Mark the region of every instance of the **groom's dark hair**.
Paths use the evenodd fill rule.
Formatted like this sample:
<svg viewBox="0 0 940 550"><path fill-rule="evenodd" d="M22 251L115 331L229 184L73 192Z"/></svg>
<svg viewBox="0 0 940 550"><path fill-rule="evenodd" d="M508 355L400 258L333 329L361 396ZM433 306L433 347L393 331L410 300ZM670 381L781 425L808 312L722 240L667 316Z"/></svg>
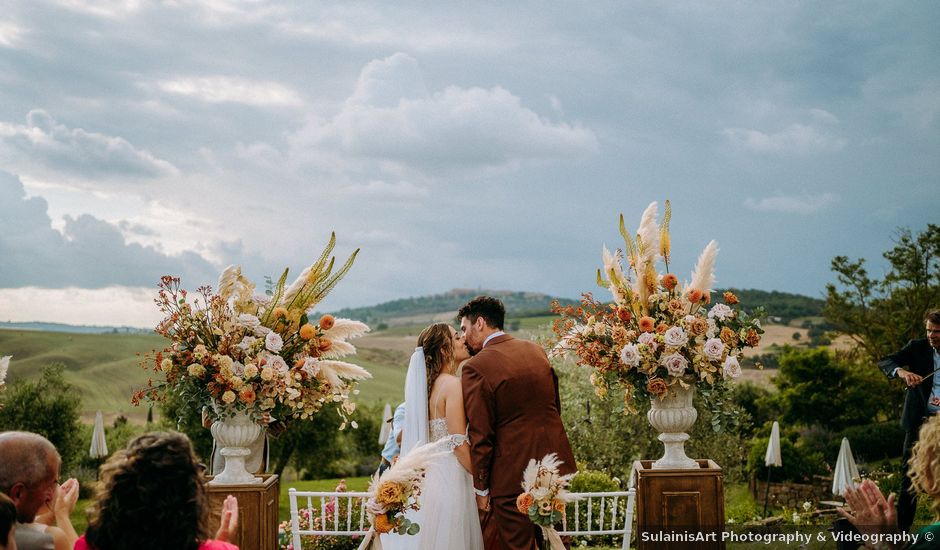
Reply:
<svg viewBox="0 0 940 550"><path fill-rule="evenodd" d="M498 330L503 330L505 315L505 308L502 302L495 298L487 296L478 296L462 307L458 312L458 319L468 318L471 323L476 322L478 318L482 317L489 326Z"/></svg>

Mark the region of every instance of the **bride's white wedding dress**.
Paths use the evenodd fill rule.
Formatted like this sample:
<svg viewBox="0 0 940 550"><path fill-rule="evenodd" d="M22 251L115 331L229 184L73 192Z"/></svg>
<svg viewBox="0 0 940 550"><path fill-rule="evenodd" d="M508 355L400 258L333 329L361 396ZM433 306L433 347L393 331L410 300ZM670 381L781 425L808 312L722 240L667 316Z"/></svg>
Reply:
<svg viewBox="0 0 940 550"><path fill-rule="evenodd" d="M426 471L423 491L420 497L421 509L408 514L409 519L420 524L420 531L416 536L382 535L383 547L387 550L483 550L483 541L471 476L460 464L452 451L461 444L467 444L466 434L448 434L446 418L438 418L429 420L429 439L433 442L438 442L450 452L435 459Z"/></svg>

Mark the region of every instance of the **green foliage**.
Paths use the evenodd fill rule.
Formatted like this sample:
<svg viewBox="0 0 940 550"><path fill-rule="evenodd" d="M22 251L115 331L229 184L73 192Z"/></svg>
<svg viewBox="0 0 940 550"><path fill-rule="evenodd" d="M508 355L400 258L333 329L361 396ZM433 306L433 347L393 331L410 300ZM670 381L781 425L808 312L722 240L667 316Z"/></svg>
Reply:
<svg viewBox="0 0 940 550"><path fill-rule="evenodd" d="M334 314L339 317L345 317L360 320L368 323L400 317L407 317L424 314L428 315L445 312L455 312L474 297L484 294L498 298L503 302L506 308L507 317L527 317L548 314L553 297L543 294L531 292L517 292L474 289L455 289L445 293L428 296L407 298L388 302L369 307L337 310ZM557 299L565 305L577 303L573 300Z"/></svg>
<svg viewBox="0 0 940 550"><path fill-rule="evenodd" d="M68 472L81 458L83 443L80 437L81 427L79 420L79 412L81 408L81 398L72 386L65 381L64 374L65 366L57 363L42 368L39 380L18 379L5 390L0 411L0 431L11 430L29 431L43 435L53 443L62 457L62 472Z"/></svg>
<svg viewBox="0 0 940 550"><path fill-rule="evenodd" d="M745 310L751 315L759 307L763 308L769 316L779 317L783 324L789 323L792 319L817 316L821 314L824 304L822 300L802 295L775 291L767 291L752 289L731 289L715 290L714 295L720 296L724 290L728 290L732 292L740 299L742 304L746 304Z"/></svg>
<svg viewBox="0 0 940 550"><path fill-rule="evenodd" d="M779 372L774 381L779 390L776 400L783 413L782 420L790 424L815 425L825 425L837 430L874 421L889 411L891 404L885 398L892 390L886 378L873 365L838 357L826 349L795 350L790 349L781 356Z"/></svg>
<svg viewBox="0 0 940 550"><path fill-rule="evenodd" d="M924 337L923 316L928 309L935 308L940 304L940 226L929 223L924 231L914 234L908 229L900 229L895 240L895 246L883 254L889 265L885 276L880 279L871 277L865 267L865 259L851 260L845 256L838 256L832 260L832 270L837 274L837 283L828 284L824 315L837 331L851 337L871 360L877 360L898 348L910 339Z"/></svg>
<svg viewBox="0 0 940 550"><path fill-rule="evenodd" d="M570 492L598 492L617 491L621 490L621 486L626 484L622 480L613 478L604 471L590 469L579 463L577 473L571 481L569 488Z"/></svg>
<svg viewBox="0 0 940 550"><path fill-rule="evenodd" d="M755 430L768 426L776 419L781 417L782 413L779 408L773 391L748 381L734 383L734 401L751 420L749 428L743 431L746 436L752 436Z"/></svg>
<svg viewBox="0 0 940 550"><path fill-rule="evenodd" d="M168 394L167 399L159 404L161 411L160 429L178 431L186 434L192 442L195 453L204 464L210 465L213 443L210 431L203 426L201 411L195 408L178 395ZM109 445L109 450L113 451Z"/></svg>
<svg viewBox="0 0 940 550"><path fill-rule="evenodd" d="M889 421L887 422L848 427L836 435L829 450L836 452L831 456L836 456L843 437L848 438L855 457L858 461L871 461L889 458L900 457L905 433L897 421Z"/></svg>
<svg viewBox="0 0 940 550"><path fill-rule="evenodd" d="M826 462L821 452L809 450L802 445L794 444L788 437L781 437L781 467L772 467L771 476L772 481L810 482L813 475L822 475L827 473L825 467ZM765 456L769 441L769 437L760 437L752 440L749 452L747 469L758 476L762 480L767 479L767 468L765 464Z"/></svg>

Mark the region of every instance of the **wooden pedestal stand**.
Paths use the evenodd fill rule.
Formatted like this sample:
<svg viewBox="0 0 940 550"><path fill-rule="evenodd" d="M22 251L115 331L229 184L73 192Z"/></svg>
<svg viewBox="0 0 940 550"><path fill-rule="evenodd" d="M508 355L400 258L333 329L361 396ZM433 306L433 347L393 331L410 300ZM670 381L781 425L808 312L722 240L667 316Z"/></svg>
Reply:
<svg viewBox="0 0 940 550"><path fill-rule="evenodd" d="M243 550L271 550L277 548L278 510L279 494L279 477L275 474L260 475L264 481L260 484L244 485L208 485L210 512L210 532L214 535L219 526L221 507L226 496L230 494L237 498L239 510L238 532L234 540L229 541ZM211 480L211 476L206 477Z"/></svg>
<svg viewBox="0 0 940 550"><path fill-rule="evenodd" d="M637 497L636 505L637 515L636 539L638 549L725 549L722 539L724 519L723 476L721 468L714 462L708 459L695 461L701 466L697 469L652 469L653 461L643 460L634 462L634 472Z"/></svg>

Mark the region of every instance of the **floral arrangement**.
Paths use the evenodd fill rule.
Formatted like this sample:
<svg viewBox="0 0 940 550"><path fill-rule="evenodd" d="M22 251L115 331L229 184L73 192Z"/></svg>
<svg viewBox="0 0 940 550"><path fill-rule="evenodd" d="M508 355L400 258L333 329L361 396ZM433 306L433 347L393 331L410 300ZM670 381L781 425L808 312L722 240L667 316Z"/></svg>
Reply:
<svg viewBox="0 0 940 550"><path fill-rule="evenodd" d="M356 381L372 377L364 368L337 359L357 351L348 339L360 336L370 329L362 323L325 314L313 323L308 317L308 312L325 297L350 268L358 250L334 273L335 258L328 257L335 244L335 233L318 260L303 271L290 286L286 285L288 270L263 296L254 293L255 285L242 275L240 267L230 266L221 274L217 294L207 285L198 289L197 297L191 301L186 290L180 288L180 278L162 277L156 302L165 316L155 330L173 343L144 363L165 377L165 382L157 385L150 381L147 388L134 394L135 405L143 398L157 400L174 391L188 405L213 405L219 417L244 412L254 419L270 417L284 421L310 418L326 404L335 403L343 419L342 430L356 407L349 397L356 392Z"/></svg>
<svg viewBox="0 0 940 550"><path fill-rule="evenodd" d="M724 292L722 302L712 304L715 259L718 249L715 240L708 243L691 274L691 282L683 283L670 270L671 236L669 230L671 207L667 200L663 222L657 225L658 206L654 201L645 211L635 237L628 234L621 214L620 227L626 250L612 253L604 246L602 257L604 268L597 273L598 284L612 293L613 303L598 302L590 293L584 294L580 307L553 305L553 312L561 314L552 327L558 340L551 354L558 356L574 352L578 364L594 369L590 379L598 395L605 396L612 387L623 388L625 411L637 413L637 399L649 397L664 398L671 386L693 384L716 387L741 374L740 358L744 348L758 346L762 331L758 316L750 317L738 307L739 300L732 292ZM660 260L666 271L659 273Z"/></svg>
<svg viewBox="0 0 940 550"><path fill-rule="evenodd" d="M292 529L290 520L285 520L278 525L278 550L355 550L360 543L360 535L344 536L315 536L305 537L301 539L302 548L295 549L292 542ZM316 509L304 508L298 510L298 521L300 530L320 530L332 524L338 508L337 498L333 497L326 504L321 511L320 515L316 515ZM339 523L345 525L347 516L357 517L360 512L360 507L357 503L352 510L344 510L340 507ZM346 480L341 480L335 488L335 492L347 492Z"/></svg>
<svg viewBox="0 0 940 550"><path fill-rule="evenodd" d="M407 511L416 511L420 509L420 496L424 480L425 471L431 461L447 453L441 441L428 443L414 449L402 456L380 476L373 477L368 490L371 495L366 503L366 511L373 526L369 534L360 546L360 550L381 550L381 541L377 535L393 532L403 535L416 535L420 530L420 525L407 517Z"/></svg>
<svg viewBox="0 0 940 550"><path fill-rule="evenodd" d="M563 550L564 546L553 526L563 519L567 503L575 500L567 488L575 473L560 475L558 468L562 462L555 453L551 453L539 460L531 459L523 475L522 487L524 492L517 497L516 504L518 510L528 516L530 520L541 528L552 549Z"/></svg>

